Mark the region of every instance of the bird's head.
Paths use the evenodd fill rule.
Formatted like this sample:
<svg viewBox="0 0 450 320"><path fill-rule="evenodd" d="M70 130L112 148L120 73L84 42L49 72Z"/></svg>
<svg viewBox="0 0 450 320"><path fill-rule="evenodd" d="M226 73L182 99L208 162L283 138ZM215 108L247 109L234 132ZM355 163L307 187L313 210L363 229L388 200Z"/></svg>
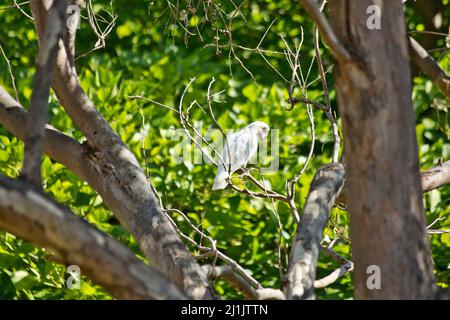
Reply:
<svg viewBox="0 0 450 320"><path fill-rule="evenodd" d="M258 138L262 140L266 138L270 129L268 125L266 123L259 121L255 121L249 125L252 131L253 131L257 134Z"/></svg>

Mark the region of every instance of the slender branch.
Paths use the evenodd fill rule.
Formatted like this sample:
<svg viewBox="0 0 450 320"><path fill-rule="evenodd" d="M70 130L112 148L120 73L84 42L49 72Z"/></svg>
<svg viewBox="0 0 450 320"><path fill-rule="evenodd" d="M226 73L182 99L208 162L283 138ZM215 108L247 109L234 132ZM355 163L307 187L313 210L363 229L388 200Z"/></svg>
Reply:
<svg viewBox="0 0 450 320"><path fill-rule="evenodd" d="M68 5L68 0L62 1L54 1L49 11L45 31L40 43L37 61L30 106L30 116L27 125L27 135L25 139L24 161L21 172L21 176L36 187L41 189L41 162L44 128L48 118L47 111L47 106L49 98L51 81L56 56L58 48L58 43L63 33L64 27L66 10Z"/></svg>
<svg viewBox="0 0 450 320"><path fill-rule="evenodd" d="M26 183L8 178L0 175L0 226L11 233L44 247L51 249L52 253L49 258L67 265L76 265L80 267L81 273L85 274L112 294L115 298L126 299L184 299L184 295L169 281L162 276L152 267L146 265L141 261L127 248L111 237L98 230L81 218L43 194L34 190L31 186Z"/></svg>
<svg viewBox="0 0 450 320"><path fill-rule="evenodd" d="M314 282L316 274L316 267L322 234L328 220L329 214L334 204L335 199L339 194L344 184L344 179L345 175L344 166L340 163L332 163L322 167L317 171L311 184L310 189L302 214L301 221L298 228L293 242L288 271L283 289L288 299L310 299L314 298Z"/></svg>
<svg viewBox="0 0 450 320"><path fill-rule="evenodd" d="M416 40L409 36L409 48L411 59L449 100L450 98L450 77L442 70L438 64L428 53Z"/></svg>
<svg viewBox="0 0 450 320"><path fill-rule="evenodd" d="M213 78L210 82L208 86L207 95L207 102L211 117L214 122L220 131L225 141L225 146L227 151L228 161L228 168L225 162L222 164L225 170L228 174L229 175L231 171L232 158L231 157L231 150L229 144L228 138L223 129L216 119L215 115L212 108L212 100L213 96L211 94L211 88L214 82L215 82L215 78Z"/></svg>
<svg viewBox="0 0 450 320"><path fill-rule="evenodd" d="M339 161L339 152L341 141L338 128L331 106L328 87L325 74L320 52L319 37L319 33L316 25L314 29L314 43L315 55L317 62L318 67L323 89L324 89L324 95L327 107L325 113L332 126L332 129L334 141L332 160L335 163Z"/></svg>
<svg viewBox="0 0 450 320"><path fill-rule="evenodd" d="M443 229L445 230L437 229L430 229L426 231L428 232L426 233L431 234L450 234L450 229Z"/></svg>
<svg viewBox="0 0 450 320"><path fill-rule="evenodd" d="M74 68L76 37L76 33L78 26L80 22L80 15L81 7L83 0L70 0L71 4L71 9L75 9L75 5L79 9L67 13L71 15L67 17L67 31L63 38L68 57L68 60L71 66ZM75 69L72 70L75 72Z"/></svg>
<svg viewBox="0 0 450 320"><path fill-rule="evenodd" d="M8 70L10 75L11 81L15 95L16 100L20 102L19 98L18 91L16 86L15 79L10 62L10 61L6 55L6 54L3 48L0 43L0 51L8 67Z"/></svg>
<svg viewBox="0 0 450 320"><path fill-rule="evenodd" d="M424 193L438 188L445 185L450 184L450 160L442 163L430 169L421 172L422 178L422 186Z"/></svg>
<svg viewBox="0 0 450 320"><path fill-rule="evenodd" d="M174 212L180 215L196 233L202 237L207 239L212 245L212 247L206 247L199 244L195 241L183 233L178 227L172 218L168 215L167 215L170 221L179 234L183 238L205 253L203 257L211 256L216 257L220 259L224 262L228 264L232 269L238 273L248 282L256 289L262 288L261 284L255 279L241 266L234 260L226 255L216 248L216 241L207 235L195 226L186 215L181 210L175 209L164 209L164 213Z"/></svg>
<svg viewBox="0 0 450 320"><path fill-rule="evenodd" d="M422 189L424 193L428 192L446 185L450 184L450 160L447 161L434 167L421 172ZM345 187L339 196L337 202L345 211L346 209L347 202L346 197Z"/></svg>
<svg viewBox="0 0 450 320"><path fill-rule="evenodd" d="M289 97L291 98L287 99L287 102L295 106L295 104L299 103L303 103L312 105L318 109L322 110L322 111L326 112L328 111L328 107L320 103L308 98L304 97Z"/></svg>
<svg viewBox="0 0 450 320"><path fill-rule="evenodd" d="M342 276L349 272L353 270L353 264L354 263L350 262L341 266L337 269L335 270L327 276L318 280L314 280L314 288L323 288L333 283Z"/></svg>
<svg viewBox="0 0 450 320"><path fill-rule="evenodd" d="M325 247L321 246L320 249L322 252L337 262L341 264L346 264L350 262L352 261L350 261L339 254L333 250L329 247Z"/></svg>
<svg viewBox="0 0 450 320"><path fill-rule="evenodd" d="M98 22L98 19L93 9L92 0L86 0L87 6L86 6L89 25L94 34L97 36L97 40L93 48L84 53L80 54L75 60L77 60L95 51L106 47L106 39L108 36L114 29L115 24L118 16L114 14L113 7L112 8L113 1L110 2L111 8L111 12L107 12L109 16L109 21L101 16L101 21L107 23L107 26L102 30Z"/></svg>
<svg viewBox="0 0 450 320"><path fill-rule="evenodd" d="M18 9L21 14L28 18L32 20L34 20L35 19L31 16L21 8L21 6L26 4L30 3L30 1L26 1L21 3L18 3L17 0L13 0L14 4L12 7L14 7Z"/></svg>
<svg viewBox="0 0 450 320"><path fill-rule="evenodd" d="M283 195L277 193L277 192L270 190L267 189L263 184L250 174L249 173L245 173L244 176L245 177L249 179L253 184L266 193L273 195L276 195L281 198L280 199L284 197Z"/></svg>
<svg viewBox="0 0 450 320"><path fill-rule="evenodd" d="M202 266L208 275L209 279L214 280L219 278L223 278L225 280L244 295L247 299L264 300L285 300L285 295L281 290L266 288L255 289L249 282L234 271L232 267L228 265L222 266L217 266L213 267L209 265Z"/></svg>
<svg viewBox="0 0 450 320"><path fill-rule="evenodd" d="M286 60L287 60L292 71L291 78L291 82L289 86L289 99L287 100L292 106L286 110L289 111L295 107L296 102L293 97L293 92L296 84L301 86L301 88L304 95L307 87L306 82L309 75L309 70L305 80L300 63L300 51L303 44L304 37L303 34L303 29L301 29L301 38L299 46L294 44L294 50L291 49L287 41L282 36L282 39L286 47L285 54ZM302 167L292 180L286 182L286 192L289 206L296 222L298 224L300 221L298 210L296 206L295 200L296 184L306 170L314 153L315 141L315 133L314 114L311 105L307 103L307 112L310 124L311 141L308 155ZM312 66L312 62L315 60L311 60L310 69Z"/></svg>
<svg viewBox="0 0 450 320"><path fill-rule="evenodd" d="M336 238L326 247L320 246L320 250L328 256L342 265L337 269L332 272L327 276L314 282L314 288L322 288L327 286L333 283L342 276L349 272L353 271L353 263L336 252L332 250L332 246L340 239Z"/></svg>

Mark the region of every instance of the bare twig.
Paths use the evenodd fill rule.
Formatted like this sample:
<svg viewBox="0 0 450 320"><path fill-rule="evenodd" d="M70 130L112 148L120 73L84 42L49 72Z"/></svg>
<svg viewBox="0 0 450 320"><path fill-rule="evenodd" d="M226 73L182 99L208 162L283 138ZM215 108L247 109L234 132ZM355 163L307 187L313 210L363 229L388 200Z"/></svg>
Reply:
<svg viewBox="0 0 450 320"><path fill-rule="evenodd" d="M234 260L226 255L224 253L217 249L216 245L217 241L212 238L205 233L192 223L189 218L185 213L180 210L171 208L166 209L156 189L152 186L155 193L163 209L163 211L177 232L182 238L186 240L191 244L204 253L197 257L199 259L203 259L211 256L215 259L216 257L228 264L231 269L236 272L246 281L250 284L256 289L262 288L261 284L255 279L241 266ZM169 214L170 212L180 215L193 230L193 231L199 235L203 238L207 239L211 246L212 247L206 247L198 243L188 236L181 231L178 226L173 219ZM214 267L215 263L211 266Z"/></svg>
<svg viewBox="0 0 450 320"><path fill-rule="evenodd" d="M31 1L26 1L19 3L18 4L16 0L14 0L14 4L0 7L0 11L2 11L8 9L17 8L18 5L19 7L23 5L29 4L30 2ZM32 16L31 19L33 19Z"/></svg>
<svg viewBox="0 0 450 320"><path fill-rule="evenodd" d="M111 0L111 12L106 12L109 16L110 21L102 17L98 18L93 8L92 4L92 0L87 0L87 7L88 19L91 29L97 37L97 40L93 48L86 52L78 56L75 60L77 60L91 53L96 50L101 49L106 47L106 39L111 32L114 28L118 16L114 13ZM102 29L99 24L99 20L102 20L102 22L107 23L106 27Z"/></svg>
<svg viewBox="0 0 450 320"><path fill-rule="evenodd" d="M230 184L231 188L237 192L252 196L252 197L263 198L273 199L280 200L287 203L289 202L289 200L286 196L276 193L260 193L256 192L246 189L240 188L233 184Z"/></svg>
<svg viewBox="0 0 450 320"><path fill-rule="evenodd" d="M323 65L320 52L319 38L319 34L317 24L314 28L314 40L315 56L316 58L323 89L327 108L325 112L327 117L330 122L332 126L333 135L334 141L332 161L336 163L339 161L339 152L341 140L339 134L338 126L334 117L329 96L329 91L326 79Z"/></svg>
<svg viewBox="0 0 450 320"><path fill-rule="evenodd" d="M346 264L350 262L349 260L339 254L335 251L329 246L327 247L321 246L320 249L322 252L340 264Z"/></svg>
<svg viewBox="0 0 450 320"><path fill-rule="evenodd" d="M321 111L327 112L328 108L328 107L318 102L308 98L304 97L289 97L291 98L287 99L287 102L295 106L295 104L299 103L303 103L312 105L318 109L323 110Z"/></svg>
<svg viewBox="0 0 450 320"><path fill-rule="evenodd" d="M443 230L439 229L431 229L427 230L427 233L430 234L450 234L450 229Z"/></svg>
<svg viewBox="0 0 450 320"><path fill-rule="evenodd" d="M183 233L181 231L176 224L173 219L168 215L169 219L180 235L181 236L195 246L201 251L208 253L209 256L217 256L221 260L226 263L230 265L232 269L239 273L239 274L256 288L260 288L262 287L257 280L256 280L242 267L234 260L226 255L222 252L216 248L216 241L197 228L183 212L177 209L165 209L166 216L168 212L174 212L180 215L196 233L205 238L212 244L212 247L206 247L199 244L189 237Z"/></svg>
<svg viewBox="0 0 450 320"><path fill-rule="evenodd" d="M450 229L445 230L439 229L432 229L430 228L438 222L447 219L444 217L437 217L432 223L427 226L427 233L430 234L446 234L450 233Z"/></svg>
<svg viewBox="0 0 450 320"><path fill-rule="evenodd" d="M27 1L19 3L18 4L17 0L13 0L14 4L13 7L17 8L20 12L22 14L26 17L32 20L34 20L35 19L31 16L20 7L23 5L25 5L31 2L29 1Z"/></svg>
<svg viewBox="0 0 450 320"><path fill-rule="evenodd" d="M313 155L315 143L315 139L314 118L313 113L310 105L307 105L307 109L308 117L310 122L311 142L310 149L307 157L305 162L302 167L292 180L288 181L286 187L288 203L292 211L297 224L301 221L298 213L298 209L296 207L295 201L296 185L302 175L306 169Z"/></svg>
<svg viewBox="0 0 450 320"><path fill-rule="evenodd" d="M211 117L214 122L220 131L225 142L225 147L227 151L228 161L228 167L227 167L226 163L222 161L223 162L222 164L226 172L230 175L232 162L231 151L229 144L228 138L223 129L216 119L212 107L212 103L213 95L211 95L211 88L214 82L215 82L215 78L213 77L208 86L207 95L207 102Z"/></svg>
<svg viewBox="0 0 450 320"><path fill-rule="evenodd" d="M228 282L239 291L248 299L265 300L285 300L285 295L281 290L266 288L262 288L256 289L248 282L237 273L233 269L230 265L221 266L217 266L214 268L209 265L202 266L208 275L208 277L212 280L219 278L222 278Z"/></svg>
<svg viewBox="0 0 450 320"><path fill-rule="evenodd" d="M12 68L10 62L10 61L7 57L2 46L0 45L0 50L4 58L6 63L7 63L8 69L10 76L13 88L15 95L16 100L19 102L20 102L16 85L15 80L14 73L13 75Z"/></svg>

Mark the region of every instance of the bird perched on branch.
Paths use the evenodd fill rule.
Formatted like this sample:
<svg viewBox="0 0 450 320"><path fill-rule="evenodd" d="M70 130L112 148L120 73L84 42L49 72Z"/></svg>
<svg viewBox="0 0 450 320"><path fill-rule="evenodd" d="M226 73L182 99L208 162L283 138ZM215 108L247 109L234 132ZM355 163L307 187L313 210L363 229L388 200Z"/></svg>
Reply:
<svg viewBox="0 0 450 320"><path fill-rule="evenodd" d="M259 121L257 121L252 123L240 130L227 136L227 139L224 143L221 157L223 161L223 163L219 158L218 169L212 190L224 189L228 184L227 180L233 172L245 167L252 156L256 154L258 146L258 141L266 138L270 129L266 123Z"/></svg>

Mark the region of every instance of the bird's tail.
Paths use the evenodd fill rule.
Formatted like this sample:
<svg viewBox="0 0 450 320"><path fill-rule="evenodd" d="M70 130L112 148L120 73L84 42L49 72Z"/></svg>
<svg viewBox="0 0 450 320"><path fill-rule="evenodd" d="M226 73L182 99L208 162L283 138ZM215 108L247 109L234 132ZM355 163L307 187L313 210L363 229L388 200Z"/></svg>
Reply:
<svg viewBox="0 0 450 320"><path fill-rule="evenodd" d="M228 173L225 171L219 171L216 176L214 182L212 189L213 190L218 190L223 189L228 185L227 181Z"/></svg>

